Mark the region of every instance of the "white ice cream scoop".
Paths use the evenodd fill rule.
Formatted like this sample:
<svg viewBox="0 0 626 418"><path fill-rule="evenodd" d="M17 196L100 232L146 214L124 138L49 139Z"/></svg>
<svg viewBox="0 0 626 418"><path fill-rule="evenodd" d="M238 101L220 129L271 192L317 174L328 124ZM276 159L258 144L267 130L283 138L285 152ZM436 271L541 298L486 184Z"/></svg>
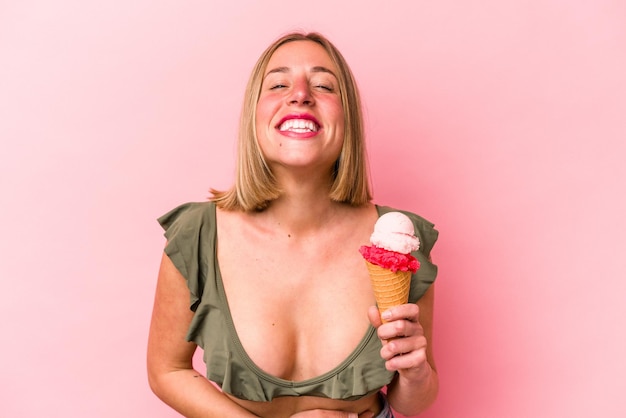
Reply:
<svg viewBox="0 0 626 418"><path fill-rule="evenodd" d="M375 225L374 230L370 238L371 244L377 247L404 254L407 254L418 249L420 244L418 238L415 236L413 224L409 217L399 212L389 212L380 216Z"/></svg>

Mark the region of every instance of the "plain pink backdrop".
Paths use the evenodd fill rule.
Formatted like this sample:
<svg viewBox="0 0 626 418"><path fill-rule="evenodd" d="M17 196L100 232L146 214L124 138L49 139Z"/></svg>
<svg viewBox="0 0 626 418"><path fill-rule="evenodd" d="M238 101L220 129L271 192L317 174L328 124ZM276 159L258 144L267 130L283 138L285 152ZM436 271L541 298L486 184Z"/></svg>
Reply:
<svg viewBox="0 0 626 418"><path fill-rule="evenodd" d="M439 265L434 346L441 377L440 398L424 418L626 417L625 259L626 55L626 7L623 1L372 1L240 1L232 2L140 0L108 2L17 0L0 2L0 209L2 237L0 241L0 417L177 417L148 388L145 370L145 348L155 281L164 238L155 218L179 203L206 198L208 187L227 187L232 178L237 120L247 75L264 46L291 29L319 30L329 36L345 54L360 83L366 108L369 153L377 202L412 210L435 222L441 234L433 255Z"/></svg>

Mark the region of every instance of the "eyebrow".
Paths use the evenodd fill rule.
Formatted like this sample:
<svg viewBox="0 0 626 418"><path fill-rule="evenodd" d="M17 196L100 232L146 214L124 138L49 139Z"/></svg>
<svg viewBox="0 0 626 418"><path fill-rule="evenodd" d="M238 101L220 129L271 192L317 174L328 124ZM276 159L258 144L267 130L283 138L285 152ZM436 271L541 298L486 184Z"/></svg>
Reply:
<svg viewBox="0 0 626 418"><path fill-rule="evenodd" d="M328 73L332 75L336 78L338 77L329 69L325 67L321 66L316 66L311 68L311 72L316 73ZM265 74L264 78L273 73L288 73L290 70L290 68L285 66L281 66L283 67L277 67L270 70Z"/></svg>

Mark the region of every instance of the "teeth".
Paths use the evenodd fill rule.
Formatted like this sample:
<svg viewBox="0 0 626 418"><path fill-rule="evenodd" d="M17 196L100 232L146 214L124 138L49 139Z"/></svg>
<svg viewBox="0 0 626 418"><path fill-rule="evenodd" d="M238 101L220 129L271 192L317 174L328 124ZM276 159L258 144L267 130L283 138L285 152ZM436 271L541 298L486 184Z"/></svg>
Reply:
<svg viewBox="0 0 626 418"><path fill-rule="evenodd" d="M301 119L291 119L284 122L279 128L280 131L289 131L301 133L310 132L318 132L318 127L313 121Z"/></svg>

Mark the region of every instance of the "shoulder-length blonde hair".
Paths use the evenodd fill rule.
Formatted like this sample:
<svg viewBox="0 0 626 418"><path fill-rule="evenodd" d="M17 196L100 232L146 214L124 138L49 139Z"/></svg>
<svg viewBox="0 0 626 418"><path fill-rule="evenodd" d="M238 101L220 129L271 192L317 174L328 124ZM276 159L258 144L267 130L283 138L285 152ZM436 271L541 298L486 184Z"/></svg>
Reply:
<svg viewBox="0 0 626 418"><path fill-rule="evenodd" d="M262 210L268 206L270 202L282 194L274 176L264 158L258 143L255 124L257 103L259 99L264 74L270 59L275 51L286 43L306 40L316 42L324 48L337 68L339 88L345 122L343 147L333 170L333 181L329 195L332 200L358 206L371 201L371 195L368 177L361 102L356 82L346 61L339 51L329 40L319 33L305 33L294 32L283 36L268 47L260 57L254 67L248 82L240 119L236 176L234 185L227 191L210 190L213 195L210 199L216 203L218 207L229 210L242 210L247 211Z"/></svg>

